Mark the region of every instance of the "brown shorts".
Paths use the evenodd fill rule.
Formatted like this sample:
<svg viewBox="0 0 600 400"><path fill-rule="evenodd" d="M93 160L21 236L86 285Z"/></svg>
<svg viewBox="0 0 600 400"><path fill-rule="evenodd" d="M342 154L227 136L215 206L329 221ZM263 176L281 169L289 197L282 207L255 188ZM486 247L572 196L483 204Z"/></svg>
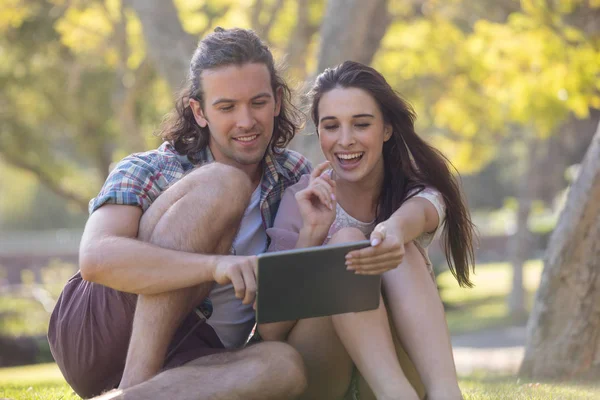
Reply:
<svg viewBox="0 0 600 400"><path fill-rule="evenodd" d="M76 393L83 398L94 396L118 386L122 376L130 337L137 296L83 280L79 272L69 280L60 296L50 319L48 336L51 352L66 380ZM189 314L176 332L168 351L170 355L164 363L163 369L170 369L207 355L227 351L211 326L203 322L181 343L185 335L189 333L200 319L195 313Z"/></svg>

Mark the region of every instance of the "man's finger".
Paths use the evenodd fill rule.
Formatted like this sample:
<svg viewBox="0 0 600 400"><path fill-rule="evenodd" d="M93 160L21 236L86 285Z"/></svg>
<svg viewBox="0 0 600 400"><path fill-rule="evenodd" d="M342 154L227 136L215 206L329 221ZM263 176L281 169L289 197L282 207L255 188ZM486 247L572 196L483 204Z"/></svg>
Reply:
<svg viewBox="0 0 600 400"><path fill-rule="evenodd" d="M257 289L256 278L254 273L253 268L242 268L242 275L244 280L245 286L245 294L242 303L245 304L250 304L254 301Z"/></svg>
<svg viewBox="0 0 600 400"><path fill-rule="evenodd" d="M246 289L244 282L244 280L239 269L234 270L230 275L230 279L234 288L236 297L240 299L243 299L245 295Z"/></svg>

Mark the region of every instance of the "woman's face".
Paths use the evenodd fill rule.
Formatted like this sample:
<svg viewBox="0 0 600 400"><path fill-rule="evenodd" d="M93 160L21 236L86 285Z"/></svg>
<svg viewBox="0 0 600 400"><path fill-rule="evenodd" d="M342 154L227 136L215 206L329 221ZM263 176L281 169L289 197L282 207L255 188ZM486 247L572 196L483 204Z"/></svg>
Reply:
<svg viewBox="0 0 600 400"><path fill-rule="evenodd" d="M318 106L318 129L321 148L327 160L329 160L338 178L353 182L375 179L378 181L383 173L383 143L391 137L392 131L391 126L384 123L383 116L374 98L367 92L358 88L335 88L322 96Z"/></svg>

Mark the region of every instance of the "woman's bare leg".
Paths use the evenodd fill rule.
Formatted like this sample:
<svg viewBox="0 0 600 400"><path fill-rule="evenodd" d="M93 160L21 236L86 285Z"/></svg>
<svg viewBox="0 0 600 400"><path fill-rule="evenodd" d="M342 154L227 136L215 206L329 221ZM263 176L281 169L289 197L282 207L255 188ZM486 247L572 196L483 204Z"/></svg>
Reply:
<svg viewBox="0 0 600 400"><path fill-rule="evenodd" d="M406 247L406 253L403 261L398 268L386 272L383 276L383 285L394 324L401 341L415 365L425 386L429 400L443 399L445 400L462 399L457 380L450 339L442 303L436 286L431 277L422 255L414 244L410 243Z"/></svg>
<svg viewBox="0 0 600 400"><path fill-rule="evenodd" d="M392 336L385 306L382 299L379 306L376 310L336 315L331 318L336 332L358 369L364 377L378 399L418 399L417 394L404 374L398 359ZM361 240L366 239L358 229L348 228L341 230L335 234L330 242L332 244Z"/></svg>

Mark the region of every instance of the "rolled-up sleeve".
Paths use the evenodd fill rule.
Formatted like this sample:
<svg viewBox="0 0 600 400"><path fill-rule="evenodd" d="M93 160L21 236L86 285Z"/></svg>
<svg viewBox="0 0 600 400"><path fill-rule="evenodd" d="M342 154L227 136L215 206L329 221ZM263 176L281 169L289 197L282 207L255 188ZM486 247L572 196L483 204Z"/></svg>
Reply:
<svg viewBox="0 0 600 400"><path fill-rule="evenodd" d="M168 183L155 163L150 162L144 158L136 155L131 155L120 161L111 172L98 195L89 202L89 213L92 213L104 204L136 205L145 211L166 187Z"/></svg>

